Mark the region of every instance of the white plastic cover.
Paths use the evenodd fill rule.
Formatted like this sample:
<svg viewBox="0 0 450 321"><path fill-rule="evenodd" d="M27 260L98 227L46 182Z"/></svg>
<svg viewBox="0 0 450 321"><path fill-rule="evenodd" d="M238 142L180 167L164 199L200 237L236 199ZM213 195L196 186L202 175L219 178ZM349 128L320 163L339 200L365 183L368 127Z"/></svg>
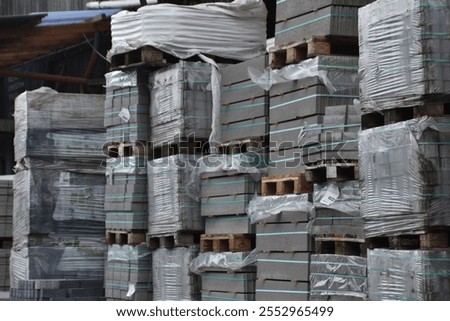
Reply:
<svg viewBox="0 0 450 321"><path fill-rule="evenodd" d="M252 252L222 252L218 253L212 252L205 252L201 253L191 262L190 267L191 272L196 274L200 274L209 270L214 270L218 269L232 272L233 271L238 271L250 266L256 266L257 256L257 250L253 250Z"/></svg>
<svg viewBox="0 0 450 321"><path fill-rule="evenodd" d="M149 45L180 58L185 59L203 53L231 59L246 60L254 58L263 54L265 49L266 33L266 21L267 11L263 0L236 0L231 3L209 3L190 6L180 6L169 4L163 4L141 7L137 12L122 11L111 17L112 48L108 54L109 58L114 55L131 51L144 46Z"/></svg>

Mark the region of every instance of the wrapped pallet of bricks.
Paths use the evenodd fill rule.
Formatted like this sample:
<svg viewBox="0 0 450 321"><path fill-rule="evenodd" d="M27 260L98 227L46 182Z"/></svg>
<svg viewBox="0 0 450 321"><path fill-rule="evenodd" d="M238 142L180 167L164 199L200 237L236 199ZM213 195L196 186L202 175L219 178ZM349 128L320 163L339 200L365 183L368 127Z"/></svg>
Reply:
<svg viewBox="0 0 450 321"><path fill-rule="evenodd" d="M105 264L105 296L107 300L132 301L151 301L153 296L152 261L152 254L145 243L136 246L128 245L121 245L115 244L108 247L107 261Z"/></svg>
<svg viewBox="0 0 450 321"><path fill-rule="evenodd" d="M418 106L447 102L450 85L449 77L450 63L447 58L450 51L450 38L446 36L448 28L447 22L450 18L450 0L378 0L360 10L359 27L361 90L361 100L364 113L383 111L396 108L414 107L416 112L424 114ZM432 112L436 115L436 108L440 108L440 114L444 113L441 106L436 106L425 113Z"/></svg>
<svg viewBox="0 0 450 321"><path fill-rule="evenodd" d="M450 252L448 249L427 251L421 250L396 250L376 249L368 251L368 287L369 299L373 301L385 300L418 301L446 301L450 300Z"/></svg>
<svg viewBox="0 0 450 321"><path fill-rule="evenodd" d="M151 111L150 112L151 139L154 147L160 147L166 144L185 142L203 142L207 141L211 132L212 110L211 65L204 63L198 63L182 61L169 67L163 68L151 73L149 77ZM160 157L165 155L157 155L154 157Z"/></svg>
<svg viewBox="0 0 450 321"><path fill-rule="evenodd" d="M450 226L450 216L448 210L450 203L450 199L447 195L450 178L449 159L450 124L446 118L435 118L427 116L381 127L370 129L360 132L359 137L360 166L361 180L361 214L364 221L366 237L391 236L427 231L434 228L444 228Z"/></svg>
<svg viewBox="0 0 450 321"><path fill-rule="evenodd" d="M15 300L97 300L104 297L103 282L103 272L106 249L103 243L105 233L104 222L105 169L102 165L105 134L103 123L104 95L60 94L48 88L42 88L35 91L23 93L16 98L15 113L16 136L15 145L16 173L14 177L13 249L11 253L11 298Z"/></svg>
<svg viewBox="0 0 450 321"><path fill-rule="evenodd" d="M248 213L252 222L257 223L256 234L257 268L256 301L304 301L309 300L310 287L309 274L310 257L314 246L312 238L307 229L312 205L310 193L309 194L295 195L256 197L249 204Z"/></svg>
<svg viewBox="0 0 450 321"><path fill-rule="evenodd" d="M153 301L199 301L201 298L201 283L199 277L190 271L190 265L192 261L198 253L198 247L193 246L189 247L163 248L156 249L153 253L152 273L153 279Z"/></svg>
<svg viewBox="0 0 450 321"><path fill-rule="evenodd" d="M104 124L107 131L106 142L111 143L126 143L138 141L145 141L149 140L149 114L150 110L149 105L148 71L140 68L134 68L120 71L118 70L105 74L106 84L105 113Z"/></svg>
<svg viewBox="0 0 450 321"><path fill-rule="evenodd" d="M367 259L355 256L324 254L316 254L311 256L310 271L311 293L311 300L328 301L326 300L334 301L363 300L367 298Z"/></svg>
<svg viewBox="0 0 450 321"><path fill-rule="evenodd" d="M208 252L200 253L191 263L190 268L193 273L200 275L202 284L201 297L202 301L254 301L255 294L256 274L256 253L254 252Z"/></svg>
<svg viewBox="0 0 450 321"><path fill-rule="evenodd" d="M12 244L12 238L13 234L12 232L13 210L13 175L0 176L0 292L8 292L10 287L10 272L9 261Z"/></svg>

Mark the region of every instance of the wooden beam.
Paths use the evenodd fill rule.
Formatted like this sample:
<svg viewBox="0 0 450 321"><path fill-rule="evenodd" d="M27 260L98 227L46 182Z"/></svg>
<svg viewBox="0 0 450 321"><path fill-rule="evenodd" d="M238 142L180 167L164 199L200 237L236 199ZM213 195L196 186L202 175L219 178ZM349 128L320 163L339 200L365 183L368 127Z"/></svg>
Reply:
<svg viewBox="0 0 450 321"><path fill-rule="evenodd" d="M87 85L87 79L80 77L67 76L50 74L31 72L23 72L14 70L4 69L0 71L0 77L11 77L31 79L47 81L55 82L59 82L72 84L79 85Z"/></svg>

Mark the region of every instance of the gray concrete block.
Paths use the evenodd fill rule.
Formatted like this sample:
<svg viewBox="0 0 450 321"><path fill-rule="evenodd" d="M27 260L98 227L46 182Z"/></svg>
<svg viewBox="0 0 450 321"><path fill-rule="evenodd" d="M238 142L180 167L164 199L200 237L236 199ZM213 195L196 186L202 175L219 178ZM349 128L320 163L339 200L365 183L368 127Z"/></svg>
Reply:
<svg viewBox="0 0 450 321"><path fill-rule="evenodd" d="M227 85L222 86L221 91L221 104L226 105L242 101L255 99L266 95L266 91L258 85L254 83L250 80L247 80L242 82L233 84Z"/></svg>
<svg viewBox="0 0 450 321"><path fill-rule="evenodd" d="M266 280L258 279L256 285L255 301L308 301L309 297L309 282L296 282L284 281Z"/></svg>
<svg viewBox="0 0 450 321"><path fill-rule="evenodd" d="M263 223L285 223L302 222L307 223L309 220L309 213L305 212L295 211L284 211L279 214L275 215L273 215L270 217L264 220ZM311 201L312 203L312 198Z"/></svg>
<svg viewBox="0 0 450 321"><path fill-rule="evenodd" d="M302 253L298 252L296 253L258 253L257 260L257 275L258 279L271 279L293 281L302 281L309 282L309 273L310 253Z"/></svg>
<svg viewBox="0 0 450 321"><path fill-rule="evenodd" d="M305 167L304 158L304 152L298 148L294 148L292 149L282 150L270 152L269 167L268 172L268 176L275 176L291 174L297 173L304 172ZM310 153L312 158L316 152L320 154L319 150L314 153ZM311 149L309 151L313 152Z"/></svg>
<svg viewBox="0 0 450 321"><path fill-rule="evenodd" d="M233 215L246 214L246 208L249 202L254 196L250 194L243 194L245 195L230 196L207 198L201 199L201 216L212 216Z"/></svg>
<svg viewBox="0 0 450 321"><path fill-rule="evenodd" d="M280 224L257 224L256 231L256 248L260 251L286 251L293 252L300 251L298 252L311 251L312 249L312 240L306 228L307 224L303 223L289 224L284 223Z"/></svg>
<svg viewBox="0 0 450 321"><path fill-rule="evenodd" d="M205 217L205 234L249 234L255 232L255 225L250 223L248 215L242 215L225 216L215 217Z"/></svg>
<svg viewBox="0 0 450 321"><path fill-rule="evenodd" d="M314 115L311 116L289 121L270 125L270 144L271 148L276 147L276 149L285 149L318 143L319 134L321 133L320 126L323 120L323 115Z"/></svg>
<svg viewBox="0 0 450 321"><path fill-rule="evenodd" d="M250 80L248 72L248 67L252 67L260 71L264 70L268 63L268 57L269 56L265 55L249 60L236 64L230 65L221 69L222 79L222 83L226 86L232 84L241 82L246 80Z"/></svg>
<svg viewBox="0 0 450 321"><path fill-rule="evenodd" d="M218 177L207 179L202 179L201 184L201 192L200 197L205 198L209 197L222 196L234 195L243 194L253 194L260 190L260 182L255 182L251 176L247 174L238 175Z"/></svg>
<svg viewBox="0 0 450 321"><path fill-rule="evenodd" d="M240 122L228 124L221 124L221 138L222 142L239 141L247 138L256 137L261 137L266 135L268 130L268 121L266 117L259 118L246 120Z"/></svg>
<svg viewBox="0 0 450 321"><path fill-rule="evenodd" d="M255 299L255 294L253 293L231 293L212 291L202 291L201 301L254 301Z"/></svg>
<svg viewBox="0 0 450 321"><path fill-rule="evenodd" d="M222 124L226 124L233 123L249 119L264 117L268 115L268 106L269 104L267 94L265 96L253 99L232 103L222 105L220 115Z"/></svg>
<svg viewBox="0 0 450 321"><path fill-rule="evenodd" d="M236 293L247 293L255 291L256 273L230 273L210 272L206 272L201 274L202 290L223 292Z"/></svg>

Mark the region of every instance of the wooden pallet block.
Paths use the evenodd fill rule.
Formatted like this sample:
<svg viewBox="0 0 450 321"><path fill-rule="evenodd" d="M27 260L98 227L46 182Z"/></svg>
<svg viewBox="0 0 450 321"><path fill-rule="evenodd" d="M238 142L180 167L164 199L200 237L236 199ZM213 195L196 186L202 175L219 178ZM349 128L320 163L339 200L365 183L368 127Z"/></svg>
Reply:
<svg viewBox="0 0 450 321"><path fill-rule="evenodd" d="M178 231L178 232L171 234L157 235L159 236L147 234L147 244L150 249L166 248L170 248L188 246L194 245L199 243L200 233L196 232L182 231Z"/></svg>
<svg viewBox="0 0 450 321"><path fill-rule="evenodd" d="M125 245L125 244L130 245L137 245L146 242L146 231L144 230L120 231L122 230L106 230L106 243L110 245L114 244Z"/></svg>
<svg viewBox="0 0 450 321"><path fill-rule="evenodd" d="M357 160L351 160L344 163L325 163L317 165L311 166L306 167L305 172L306 180L311 183L322 183L328 181L336 181L359 180L359 168Z"/></svg>
<svg viewBox="0 0 450 321"><path fill-rule="evenodd" d="M261 181L261 194L264 196L282 195L291 194L297 194L312 193L313 189L313 185L308 182L307 181L304 173L297 174L280 176L267 177L263 177Z"/></svg>
<svg viewBox="0 0 450 321"><path fill-rule="evenodd" d="M366 257L367 253L367 249L364 238L360 237L352 236L345 236L332 235L328 236L321 236L315 238L315 250L316 254L325 254L348 255L352 255L357 256Z"/></svg>
<svg viewBox="0 0 450 321"><path fill-rule="evenodd" d="M200 252L234 252L249 251L253 249L254 245L254 235L250 234L202 234L200 240Z"/></svg>

